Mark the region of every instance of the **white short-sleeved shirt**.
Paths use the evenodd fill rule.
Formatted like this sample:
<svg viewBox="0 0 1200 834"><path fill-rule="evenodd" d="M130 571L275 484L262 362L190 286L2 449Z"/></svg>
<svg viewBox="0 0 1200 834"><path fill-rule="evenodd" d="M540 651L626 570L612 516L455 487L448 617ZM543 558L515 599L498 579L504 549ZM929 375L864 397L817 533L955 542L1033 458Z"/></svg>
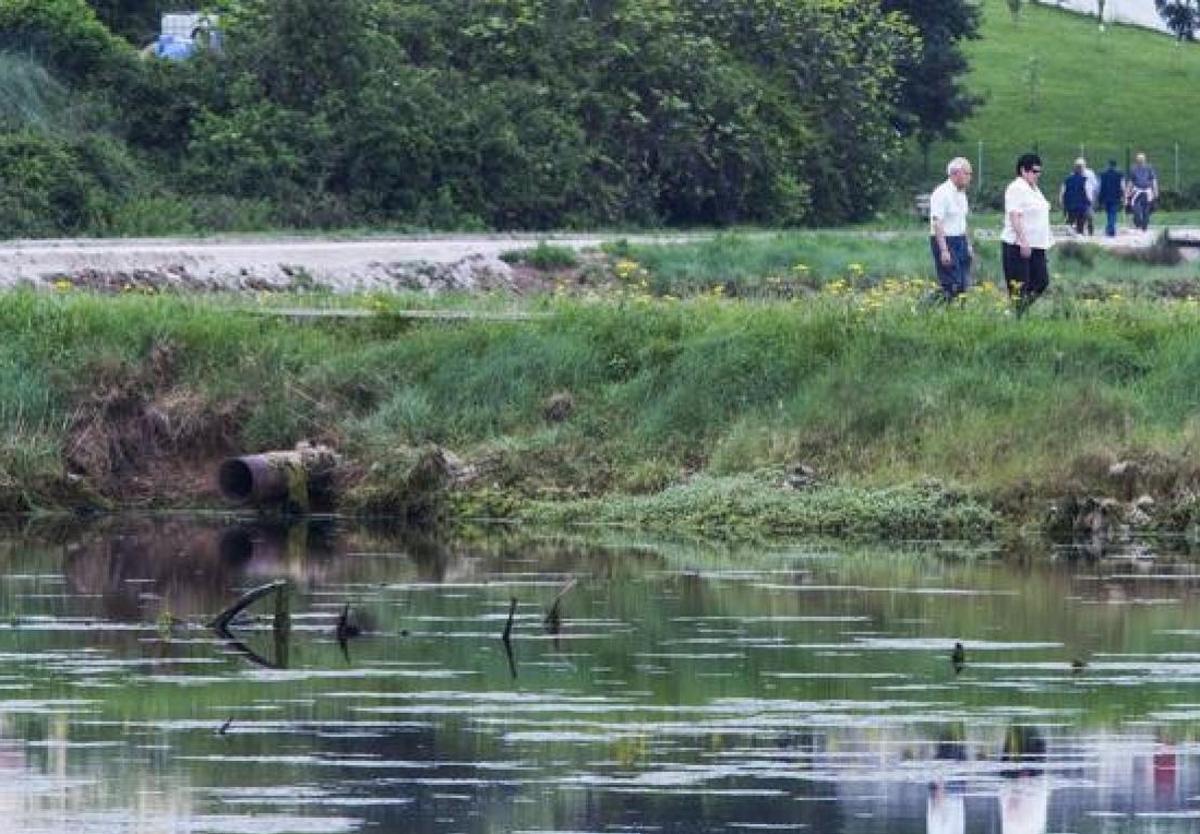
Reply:
<svg viewBox="0 0 1200 834"><path fill-rule="evenodd" d="M1050 225L1050 204L1040 190L1030 186L1022 177L1018 177L1006 188L1004 202L1004 225L1001 238L1005 243L1017 244L1017 237L1010 215L1015 212L1021 215L1026 242L1032 249L1049 249L1054 245Z"/></svg>
<svg viewBox="0 0 1200 834"><path fill-rule="evenodd" d="M943 226L944 234L948 237L965 235L967 230L967 216L970 211L966 192L959 190L951 180L947 180L932 192L930 199L930 235L936 235L936 222L940 220Z"/></svg>

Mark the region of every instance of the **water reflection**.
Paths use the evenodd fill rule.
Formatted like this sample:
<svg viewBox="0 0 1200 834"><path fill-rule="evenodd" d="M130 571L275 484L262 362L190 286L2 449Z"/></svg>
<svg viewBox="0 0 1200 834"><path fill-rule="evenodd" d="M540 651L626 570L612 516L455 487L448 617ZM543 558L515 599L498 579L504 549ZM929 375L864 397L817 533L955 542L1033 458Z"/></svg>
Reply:
<svg viewBox="0 0 1200 834"><path fill-rule="evenodd" d="M1200 681L1200 612L1193 601L1200 571L1186 554L1110 552L1105 559L945 558L925 547L812 546L735 552L610 538L594 541L499 534L452 541L327 522L295 525L148 518L65 533L18 532L0 542L0 770L0 811L13 831L53 832L662 831L804 830L850 834L1184 831L1200 819L1196 701L1190 684ZM251 587L286 578L290 586L285 629L270 599L236 619L223 639L207 627L213 617Z"/></svg>

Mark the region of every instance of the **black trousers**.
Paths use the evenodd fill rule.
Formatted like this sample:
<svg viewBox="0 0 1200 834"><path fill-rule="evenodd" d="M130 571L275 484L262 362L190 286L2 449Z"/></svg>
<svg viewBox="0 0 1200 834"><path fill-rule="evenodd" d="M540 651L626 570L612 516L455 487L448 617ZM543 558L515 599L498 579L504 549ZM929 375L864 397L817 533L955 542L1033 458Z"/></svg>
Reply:
<svg viewBox="0 0 1200 834"><path fill-rule="evenodd" d="M1046 250L1033 248L1029 258L1021 258L1020 247L1014 244L1002 243L1003 272L1010 296L1019 294L1021 301L1027 305L1043 293L1048 287L1049 279Z"/></svg>

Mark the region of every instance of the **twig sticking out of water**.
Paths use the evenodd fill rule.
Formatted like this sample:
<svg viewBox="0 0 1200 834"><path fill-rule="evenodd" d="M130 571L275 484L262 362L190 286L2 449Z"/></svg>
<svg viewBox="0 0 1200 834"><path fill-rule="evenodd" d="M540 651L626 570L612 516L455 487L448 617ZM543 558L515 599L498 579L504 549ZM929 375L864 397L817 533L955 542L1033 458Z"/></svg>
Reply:
<svg viewBox="0 0 1200 834"><path fill-rule="evenodd" d="M952 664L955 674L959 674L966 665L966 659L965 650L961 642L956 642L951 656Z"/></svg>
<svg viewBox="0 0 1200 834"><path fill-rule="evenodd" d="M226 735L232 724L234 720L232 716L226 720L216 732L219 735Z"/></svg>
<svg viewBox="0 0 1200 834"><path fill-rule="evenodd" d="M560 632L562 616L561 609L562 600L565 596L574 586L577 580L573 578L566 583L553 600L543 620L543 626L547 632L556 635Z"/></svg>
<svg viewBox="0 0 1200 834"><path fill-rule="evenodd" d="M510 608L506 624L502 634L501 639L507 644L510 640L514 621L515 613L518 603L517 598L511 598Z"/></svg>
<svg viewBox="0 0 1200 834"><path fill-rule="evenodd" d="M220 632L227 632L230 623L240 613L255 602L273 592L283 593L287 586L287 580L278 580L250 590L222 612L210 623L211 627Z"/></svg>
<svg viewBox="0 0 1200 834"><path fill-rule="evenodd" d="M511 676L514 681L518 678L518 672L516 660L511 640L505 639L502 642L509 667Z"/></svg>
<svg viewBox="0 0 1200 834"><path fill-rule="evenodd" d="M360 636L362 632L362 627L351 618L350 605L346 603L338 618L335 630L336 639L341 643L347 641L348 639Z"/></svg>

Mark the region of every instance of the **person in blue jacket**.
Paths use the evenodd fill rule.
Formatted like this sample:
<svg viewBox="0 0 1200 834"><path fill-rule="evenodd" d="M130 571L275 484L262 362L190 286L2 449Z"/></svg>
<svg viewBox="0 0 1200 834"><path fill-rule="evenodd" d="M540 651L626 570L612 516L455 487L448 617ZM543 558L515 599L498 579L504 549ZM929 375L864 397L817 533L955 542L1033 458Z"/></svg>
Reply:
<svg viewBox="0 0 1200 834"><path fill-rule="evenodd" d="M1081 159L1077 159L1074 164L1073 173L1066 178L1060 191L1060 202L1067 215L1068 222L1074 229L1077 234L1082 234L1086 224L1090 207L1087 191L1086 163Z"/></svg>
<svg viewBox="0 0 1200 834"><path fill-rule="evenodd" d="M1109 159L1107 168L1100 176L1100 184L1098 198L1099 204L1104 207L1107 216L1105 233L1109 237L1115 237L1118 215L1123 203L1125 190L1124 175L1117 167L1116 161Z"/></svg>

